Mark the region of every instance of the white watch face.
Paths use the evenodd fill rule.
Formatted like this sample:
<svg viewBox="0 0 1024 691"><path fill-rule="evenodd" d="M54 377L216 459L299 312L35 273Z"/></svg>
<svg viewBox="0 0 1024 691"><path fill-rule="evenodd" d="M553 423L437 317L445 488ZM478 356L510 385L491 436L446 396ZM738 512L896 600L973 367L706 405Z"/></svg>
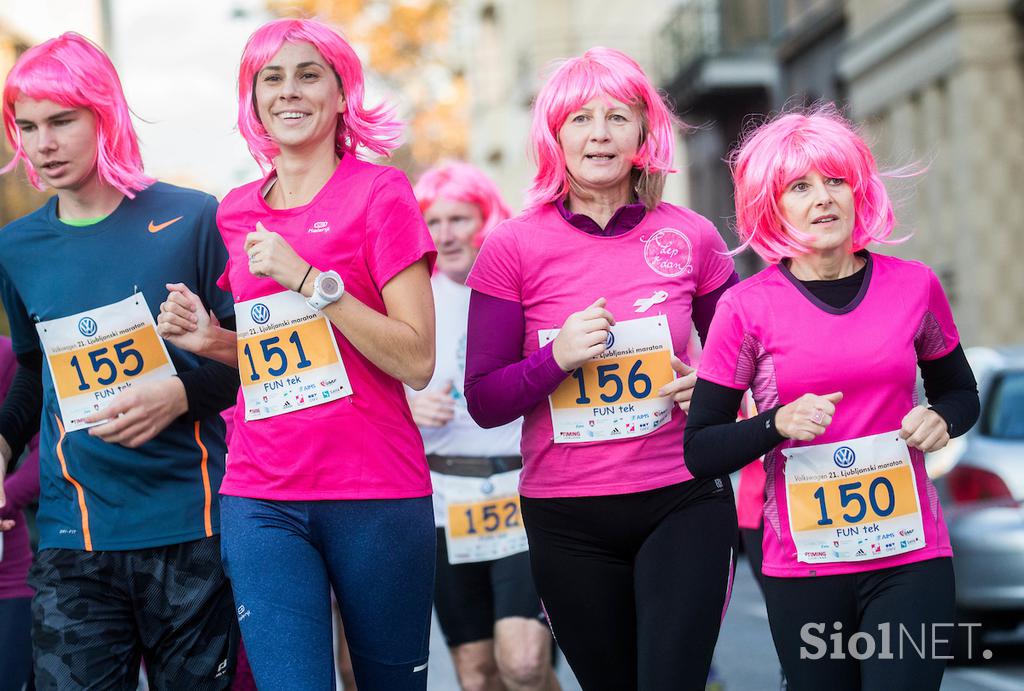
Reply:
<svg viewBox="0 0 1024 691"><path fill-rule="evenodd" d="M330 276L325 276L320 282L319 288L320 292L326 296L334 296L339 292L340 288L339 282L334 278Z"/></svg>

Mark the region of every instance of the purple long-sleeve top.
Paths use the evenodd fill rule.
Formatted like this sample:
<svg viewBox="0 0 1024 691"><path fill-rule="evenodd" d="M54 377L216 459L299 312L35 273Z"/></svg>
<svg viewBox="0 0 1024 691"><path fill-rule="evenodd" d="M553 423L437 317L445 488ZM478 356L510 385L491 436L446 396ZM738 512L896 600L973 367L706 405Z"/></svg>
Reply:
<svg viewBox="0 0 1024 691"><path fill-rule="evenodd" d="M506 424L522 416L549 396L569 374L561 369L553 357L553 341L522 360L522 345L525 335L525 316L521 303L492 296L474 290L471 295L469 311L465 392L469 413L480 426L488 428ZM616 236L629 231L642 221L646 212L643 204L629 204L618 209L603 229L589 216L570 212L562 200L555 203L563 217L575 227L588 233L606 236ZM705 341L719 297L740 279L735 272L722 285L708 294L694 298L692 308L693 321L701 343Z"/></svg>
<svg viewBox="0 0 1024 691"><path fill-rule="evenodd" d="M3 484L7 502L0 510L0 519L12 519L17 523L13 529L3 533L3 553L0 562L0 599L31 597L33 592L26 583L32 555L29 535L22 510L36 500L40 492L39 473L38 435L30 443L27 455L17 470L6 477ZM3 338L0 342L0 395L5 395L13 378L16 363L9 339Z"/></svg>

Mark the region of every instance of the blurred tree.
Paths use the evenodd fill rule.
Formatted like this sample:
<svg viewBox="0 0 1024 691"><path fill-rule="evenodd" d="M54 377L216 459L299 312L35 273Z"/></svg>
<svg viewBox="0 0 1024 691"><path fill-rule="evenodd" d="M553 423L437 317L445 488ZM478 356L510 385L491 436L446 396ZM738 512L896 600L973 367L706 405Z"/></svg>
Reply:
<svg viewBox="0 0 1024 691"><path fill-rule="evenodd" d="M450 13L453 0L268 0L268 9L282 16L319 16L340 28L362 59L364 68L383 83L401 100L399 106L407 122L406 143L392 156L392 163L415 175L442 159L465 157L468 147L468 102L464 76L452 66L453 51L450 40Z"/></svg>

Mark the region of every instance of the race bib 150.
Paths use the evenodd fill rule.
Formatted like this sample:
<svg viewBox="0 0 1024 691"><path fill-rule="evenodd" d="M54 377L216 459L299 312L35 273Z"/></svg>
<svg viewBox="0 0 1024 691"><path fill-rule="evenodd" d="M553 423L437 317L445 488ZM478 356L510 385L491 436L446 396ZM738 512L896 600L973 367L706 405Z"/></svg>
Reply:
<svg viewBox="0 0 1024 691"><path fill-rule="evenodd" d="M809 564L861 561L892 556L923 548L925 544L915 475L906 442L894 431L846 441L785 449L786 463L785 472L787 504L791 534L797 549L797 560Z"/></svg>

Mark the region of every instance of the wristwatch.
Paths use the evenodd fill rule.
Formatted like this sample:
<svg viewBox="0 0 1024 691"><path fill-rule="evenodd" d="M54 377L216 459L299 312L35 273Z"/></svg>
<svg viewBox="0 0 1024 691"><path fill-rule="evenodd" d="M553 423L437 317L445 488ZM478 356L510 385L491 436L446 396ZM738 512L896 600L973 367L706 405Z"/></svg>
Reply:
<svg viewBox="0 0 1024 691"><path fill-rule="evenodd" d="M307 303L315 310L320 310L340 299L344 293L344 282L338 273L332 270L320 273L316 278L313 287L313 294L307 299Z"/></svg>

